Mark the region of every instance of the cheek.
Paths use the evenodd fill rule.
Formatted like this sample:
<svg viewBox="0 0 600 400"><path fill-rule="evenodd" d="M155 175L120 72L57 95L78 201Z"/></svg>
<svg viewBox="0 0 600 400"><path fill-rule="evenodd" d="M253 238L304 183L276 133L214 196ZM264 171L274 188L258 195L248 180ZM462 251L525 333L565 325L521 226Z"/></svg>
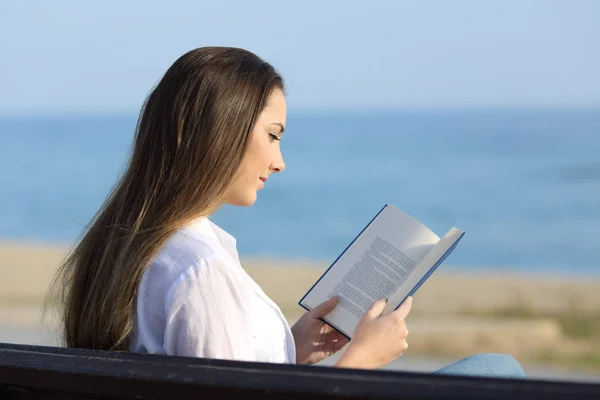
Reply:
<svg viewBox="0 0 600 400"><path fill-rule="evenodd" d="M266 144L262 144L256 148L256 150L253 165L262 172L268 168L274 156L275 145L271 143L267 142Z"/></svg>
<svg viewBox="0 0 600 400"><path fill-rule="evenodd" d="M246 167L246 174L248 179L258 179L262 173L268 170L272 162L277 156L277 151L278 151L276 143L271 142L267 134L259 135L255 135L246 154Z"/></svg>

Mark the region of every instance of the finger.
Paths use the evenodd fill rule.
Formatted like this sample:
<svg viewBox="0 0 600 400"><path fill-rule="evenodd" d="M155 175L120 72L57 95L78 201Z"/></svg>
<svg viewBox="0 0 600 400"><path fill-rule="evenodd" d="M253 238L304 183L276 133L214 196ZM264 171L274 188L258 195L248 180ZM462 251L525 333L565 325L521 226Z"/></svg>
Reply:
<svg viewBox="0 0 600 400"><path fill-rule="evenodd" d="M347 340L346 337L337 331L336 330L332 330L332 331L327 333L326 336L326 340L329 341L337 341L345 339Z"/></svg>
<svg viewBox="0 0 600 400"><path fill-rule="evenodd" d="M328 333L325 337L325 341L329 343L337 343L341 342L344 343L348 343L349 339L345 336L337 331L333 331Z"/></svg>
<svg viewBox="0 0 600 400"><path fill-rule="evenodd" d="M343 337L334 343L333 350L334 354L335 353L340 350L349 343L349 340L347 338Z"/></svg>
<svg viewBox="0 0 600 400"><path fill-rule="evenodd" d="M369 309L366 314L366 317L370 319L374 319L380 316L384 309L387 302L387 299L380 299L382 300L375 301Z"/></svg>
<svg viewBox="0 0 600 400"><path fill-rule="evenodd" d="M404 319L407 317L411 309L412 305L412 296L409 296L402 304L398 309L393 312L399 317L399 318Z"/></svg>
<svg viewBox="0 0 600 400"><path fill-rule="evenodd" d="M320 318L324 316L333 311L339 300L338 296L334 296L329 299L311 310L310 313L314 318Z"/></svg>

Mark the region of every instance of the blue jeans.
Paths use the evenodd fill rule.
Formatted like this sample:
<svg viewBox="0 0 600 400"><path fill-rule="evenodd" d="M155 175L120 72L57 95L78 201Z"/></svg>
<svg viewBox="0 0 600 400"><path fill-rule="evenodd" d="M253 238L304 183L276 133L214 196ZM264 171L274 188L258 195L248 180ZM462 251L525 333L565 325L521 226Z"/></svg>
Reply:
<svg viewBox="0 0 600 400"><path fill-rule="evenodd" d="M475 376L507 378L519 379L525 377L525 373L517 360L510 356L502 354L478 354L463 359L452 364L442 368L434 373L439 374Z"/></svg>

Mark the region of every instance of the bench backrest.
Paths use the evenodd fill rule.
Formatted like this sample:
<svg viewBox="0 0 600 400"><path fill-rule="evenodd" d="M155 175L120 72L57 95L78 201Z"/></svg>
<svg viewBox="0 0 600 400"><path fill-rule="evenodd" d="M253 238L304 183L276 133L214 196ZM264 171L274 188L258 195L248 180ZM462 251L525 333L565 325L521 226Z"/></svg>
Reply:
<svg viewBox="0 0 600 400"><path fill-rule="evenodd" d="M378 399L391 398L414 399L506 399L517 400L546 399L600 399L600 384L552 381L519 380L458 377L395 371L368 371L309 366L270 364L151 355L11 344L0 344L0 399L145 399L166 399L213 398L230 394L245 398L326 399L351 398Z"/></svg>

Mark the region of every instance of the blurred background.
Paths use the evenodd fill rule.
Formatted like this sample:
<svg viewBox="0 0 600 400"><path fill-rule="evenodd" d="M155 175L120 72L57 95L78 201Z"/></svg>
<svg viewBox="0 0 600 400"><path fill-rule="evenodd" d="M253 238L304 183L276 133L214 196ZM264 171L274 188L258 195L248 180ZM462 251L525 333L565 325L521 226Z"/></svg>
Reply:
<svg viewBox="0 0 600 400"><path fill-rule="evenodd" d="M277 1L104 1L100 2L4 0L0 4L0 342L59 344L58 328L52 319L41 320L43 296L54 270L97 210L125 165L142 101L173 61L188 50L207 45L236 46L250 50L275 65L287 83L288 119L282 147L287 171L271 179L252 208L223 208L212 219L236 237L246 267L292 322L302 313L296 303L317 278L384 204L393 204L419 219L440 236L454 225L468 232L458 248L416 296L409 322L409 352L389 368L427 371L476 352L506 352L518 358L533 378L600 380L600 76L600 3L596 1L326 1L281 2Z"/></svg>

